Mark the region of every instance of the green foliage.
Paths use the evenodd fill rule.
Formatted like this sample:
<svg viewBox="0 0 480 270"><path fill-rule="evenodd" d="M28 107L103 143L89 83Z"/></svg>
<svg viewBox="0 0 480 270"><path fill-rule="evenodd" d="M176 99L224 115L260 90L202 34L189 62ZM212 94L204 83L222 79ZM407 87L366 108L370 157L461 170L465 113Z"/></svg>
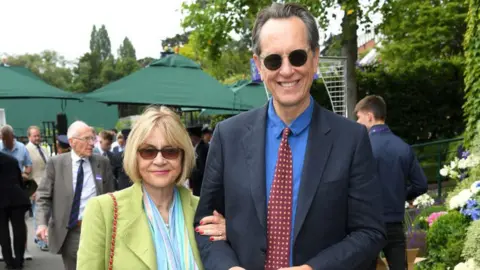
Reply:
<svg viewBox="0 0 480 270"><path fill-rule="evenodd" d="M426 230L429 228L428 222L425 220L433 213L444 211L446 211L446 207L443 205L434 205L429 207L422 209L420 213L416 216L413 222L413 225L416 229L417 227L421 229Z"/></svg>
<svg viewBox="0 0 480 270"><path fill-rule="evenodd" d="M129 37L125 37L122 44L119 48L118 53L119 58L125 59L130 58L135 60L136 58L136 52L131 41L127 38Z"/></svg>
<svg viewBox="0 0 480 270"><path fill-rule="evenodd" d="M427 255L427 260L422 264L422 268L427 269L437 269L434 267L442 267L440 269L446 269L449 267L453 268L456 265L462 261L461 255L469 223L468 219L458 212L457 211L453 211L438 218L437 220L427 232L427 244L428 248Z"/></svg>
<svg viewBox="0 0 480 270"><path fill-rule="evenodd" d="M461 109L463 102L463 82L461 66L448 62L444 62L437 65L417 66L407 70L391 72L385 67L381 65L364 72L357 72L359 99L370 94L381 95L387 103L387 122L396 134L411 144L433 140L453 138L463 132L463 119Z"/></svg>
<svg viewBox="0 0 480 270"><path fill-rule="evenodd" d="M465 34L464 46L465 52L465 103L463 107L466 121L465 141L467 146L469 146L475 135L477 124L480 119L480 0L469 0L469 10L467 20L467 30Z"/></svg>
<svg viewBox="0 0 480 270"><path fill-rule="evenodd" d="M465 20L468 8L464 0L447 0L443 1L437 0L429 1L407 0L397 0L395 1L389 1L389 5L383 5L381 9L384 20L380 25L379 29L384 36L382 43L381 56L382 62L386 64L391 70L404 69L409 69L413 66L422 65L436 65L437 60L461 63L463 62L463 49L462 44L463 38L466 28Z"/></svg>
<svg viewBox="0 0 480 270"><path fill-rule="evenodd" d="M463 250L462 255L465 259L466 260L473 258L476 264L480 266L480 220L479 220L472 222L469 228L468 229L466 238Z"/></svg>
<svg viewBox="0 0 480 270"><path fill-rule="evenodd" d="M127 119L119 119L115 125L115 129L119 131L123 130L124 129L128 129L132 127L132 121Z"/></svg>

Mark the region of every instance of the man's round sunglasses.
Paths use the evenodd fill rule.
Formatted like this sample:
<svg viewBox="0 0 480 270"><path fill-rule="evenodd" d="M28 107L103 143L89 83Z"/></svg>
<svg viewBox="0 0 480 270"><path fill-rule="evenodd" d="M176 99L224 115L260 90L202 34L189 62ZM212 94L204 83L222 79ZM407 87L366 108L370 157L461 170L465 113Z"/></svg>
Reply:
<svg viewBox="0 0 480 270"><path fill-rule="evenodd" d="M300 67L304 65L306 62L308 58L308 51L303 49L298 49L293 51L288 54L288 59L291 65L296 67ZM260 58L263 58L263 65L268 69L272 71L278 70L282 65L283 59L283 55L277 54L271 54Z"/></svg>
<svg viewBox="0 0 480 270"><path fill-rule="evenodd" d="M178 158L181 152L182 154L183 150L179 148L170 147L166 147L161 149L152 148L148 147L150 148L144 148L138 149L138 152L141 157L146 160L152 160L156 158L159 152L160 154L161 152L162 157L168 160L173 160Z"/></svg>

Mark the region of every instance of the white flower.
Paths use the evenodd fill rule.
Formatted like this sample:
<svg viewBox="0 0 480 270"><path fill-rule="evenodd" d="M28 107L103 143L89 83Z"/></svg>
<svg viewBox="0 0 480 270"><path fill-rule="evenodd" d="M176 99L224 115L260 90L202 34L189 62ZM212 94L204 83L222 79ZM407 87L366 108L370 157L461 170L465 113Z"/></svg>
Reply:
<svg viewBox="0 0 480 270"><path fill-rule="evenodd" d="M450 169L447 165L443 165L445 166L440 170L440 175L444 176L445 178L449 173Z"/></svg>
<svg viewBox="0 0 480 270"><path fill-rule="evenodd" d="M469 189L464 189L458 194L454 196L450 199L449 205L449 209L451 210L460 208L466 205L467 201L471 198L473 194L471 190Z"/></svg>
<svg viewBox="0 0 480 270"><path fill-rule="evenodd" d="M458 168L460 169L464 169L468 168L469 163L468 163L467 159L463 159L459 160L458 164Z"/></svg>
<svg viewBox="0 0 480 270"><path fill-rule="evenodd" d="M456 168L457 167L458 159L457 157L455 160L451 161L450 166L450 167L452 170Z"/></svg>
<svg viewBox="0 0 480 270"><path fill-rule="evenodd" d="M423 194L415 199L413 203L414 206L422 207L428 207L434 204L434 199L432 198L427 194Z"/></svg>
<svg viewBox="0 0 480 270"><path fill-rule="evenodd" d="M457 171L451 170L449 172L449 177L453 179L459 178L459 173Z"/></svg>
<svg viewBox="0 0 480 270"><path fill-rule="evenodd" d="M470 168L478 166L480 163L480 159L475 155L472 154L467 157L466 162L467 168Z"/></svg>
<svg viewBox="0 0 480 270"><path fill-rule="evenodd" d="M480 190L480 181L476 181L471 185L470 190L474 195L478 193Z"/></svg>
<svg viewBox="0 0 480 270"><path fill-rule="evenodd" d="M408 202L406 200L405 205L406 210L408 207L409 209L409 205L410 206Z"/></svg>

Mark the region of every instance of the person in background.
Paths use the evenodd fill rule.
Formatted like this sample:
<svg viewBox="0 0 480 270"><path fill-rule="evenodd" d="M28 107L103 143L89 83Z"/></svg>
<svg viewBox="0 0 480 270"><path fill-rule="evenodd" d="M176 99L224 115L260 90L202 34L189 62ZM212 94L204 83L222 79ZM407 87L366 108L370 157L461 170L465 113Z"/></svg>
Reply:
<svg viewBox="0 0 480 270"><path fill-rule="evenodd" d="M117 145L112 148L112 152L116 154L121 153L123 153L125 147L126 141L128 137L130 130L131 129L124 129L119 133L117 134L116 141Z"/></svg>
<svg viewBox="0 0 480 270"><path fill-rule="evenodd" d="M18 161L10 155L0 152L0 243L3 259L6 265L6 269L23 269L25 246L27 239L27 230L25 224L25 214L31 206L30 201L23 188L23 182L22 174L18 166ZM12 253L12 246L10 234L9 223L12 225L13 237L13 244L14 252Z"/></svg>
<svg viewBox="0 0 480 270"><path fill-rule="evenodd" d="M48 242L50 253L61 254L66 270L75 270L80 233L82 229L82 219L85 206L88 201L98 195L115 191L115 180L112 174L109 160L103 156L93 155L93 149L96 139L92 128L83 122L77 120L68 127L67 136L73 151L64 153L51 158L47 163L45 178L41 181L37 191L36 212L36 220L38 227L36 233L37 237Z"/></svg>
<svg viewBox="0 0 480 270"><path fill-rule="evenodd" d="M202 128L197 126L187 128L193 147L194 147L196 160L195 161L195 166L192 171L189 181L189 186L192 190L194 196L200 196L204 173L207 156L208 154L209 144L202 140Z"/></svg>
<svg viewBox="0 0 480 270"><path fill-rule="evenodd" d="M116 154L110 151L115 135L115 134L108 130L104 130L99 133L99 148L95 148L95 154L98 154L108 158L110 162L111 167L114 178L118 181L120 171L122 170L122 155L119 153ZM117 181L115 189L119 190Z"/></svg>
<svg viewBox="0 0 480 270"><path fill-rule="evenodd" d="M427 192L427 179L411 147L400 138L393 133L385 122L387 115L386 103L382 97L374 95L370 95L365 97L357 103L355 110L358 120L357 122L365 126L369 131L371 145L376 164L377 173L382 190L384 211L383 209L383 218L386 224L387 236L387 242L383 250L390 270L403 270L407 268L405 235L403 222L405 213L405 201L413 200L417 197Z"/></svg>
<svg viewBox="0 0 480 270"><path fill-rule="evenodd" d="M36 126L30 126L27 131L27 134L29 141L26 147L28 151L32 161L32 170L31 177L37 184L37 186L40 185L40 181L45 177L46 164L50 157L45 149L40 145L42 140L40 128ZM48 251L48 245L43 241L36 238L34 240L37 245L42 251ZM36 194L34 193L32 196L32 202L33 224L34 230L38 229L37 228L35 220L35 198Z"/></svg>
<svg viewBox="0 0 480 270"><path fill-rule="evenodd" d="M202 129L202 139L205 143L209 144L211 140L212 134L212 130L207 126L203 128Z"/></svg>
<svg viewBox="0 0 480 270"><path fill-rule="evenodd" d="M71 148L68 139L67 135L59 135L57 136L56 145L58 154L61 154L66 153L71 151Z"/></svg>

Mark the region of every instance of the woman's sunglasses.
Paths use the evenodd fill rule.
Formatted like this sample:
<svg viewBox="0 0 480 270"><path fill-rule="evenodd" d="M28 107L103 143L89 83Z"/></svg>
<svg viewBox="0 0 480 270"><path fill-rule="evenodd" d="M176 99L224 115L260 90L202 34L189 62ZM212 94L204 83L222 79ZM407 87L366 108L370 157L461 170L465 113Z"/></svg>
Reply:
<svg viewBox="0 0 480 270"><path fill-rule="evenodd" d="M299 67L303 66L306 62L308 58L308 51L303 49L298 49L289 53L288 56L289 61L292 66ZM279 54L271 54L264 57L263 58L263 63L266 68L272 71L278 70L282 65L283 60L283 56Z"/></svg>
<svg viewBox="0 0 480 270"><path fill-rule="evenodd" d="M167 147L165 148L160 149L152 148L148 148L138 149L138 152L141 157L146 160L152 160L156 158L159 152L160 154L161 152L162 157L168 160L173 160L178 158L180 154L184 150L177 148L171 147Z"/></svg>

